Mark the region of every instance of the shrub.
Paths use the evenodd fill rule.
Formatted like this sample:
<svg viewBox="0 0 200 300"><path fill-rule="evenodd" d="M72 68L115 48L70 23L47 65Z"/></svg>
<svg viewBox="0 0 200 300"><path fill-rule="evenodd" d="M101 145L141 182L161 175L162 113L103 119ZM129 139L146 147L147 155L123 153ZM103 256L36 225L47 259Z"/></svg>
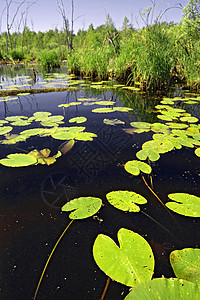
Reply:
<svg viewBox="0 0 200 300"><path fill-rule="evenodd" d="M50 51L44 50L41 53L40 57L39 59L41 64L44 69L49 70L54 69L52 68L60 67L61 63L59 56L54 50L48 50Z"/></svg>

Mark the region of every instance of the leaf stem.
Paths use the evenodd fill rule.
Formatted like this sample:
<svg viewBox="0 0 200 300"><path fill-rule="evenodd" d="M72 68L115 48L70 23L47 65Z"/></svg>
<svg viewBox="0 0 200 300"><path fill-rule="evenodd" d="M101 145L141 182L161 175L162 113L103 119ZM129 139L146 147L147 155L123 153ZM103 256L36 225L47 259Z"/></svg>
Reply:
<svg viewBox="0 0 200 300"><path fill-rule="evenodd" d="M64 235L67 230L70 226L74 220L72 220L67 226L62 233L54 246L54 247L51 252L47 261L45 265L39 280L36 290L34 295L33 300L37 300L36 299L38 292L40 286L46 270L50 260L54 252L60 241Z"/></svg>
<svg viewBox="0 0 200 300"><path fill-rule="evenodd" d="M105 286L101 297L100 300L104 300L106 293L110 282L110 278L109 276L106 282L106 285Z"/></svg>

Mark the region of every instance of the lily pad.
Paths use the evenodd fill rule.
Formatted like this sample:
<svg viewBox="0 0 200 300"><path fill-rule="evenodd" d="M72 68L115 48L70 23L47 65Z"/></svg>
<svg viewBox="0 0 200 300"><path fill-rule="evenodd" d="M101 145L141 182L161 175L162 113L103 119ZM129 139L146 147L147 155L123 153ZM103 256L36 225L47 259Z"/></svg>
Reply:
<svg viewBox="0 0 200 300"><path fill-rule="evenodd" d="M93 109L92 112L97 113L110 113L116 111L112 108L95 108L97 109Z"/></svg>
<svg viewBox="0 0 200 300"><path fill-rule="evenodd" d="M192 283L185 280L180 279L176 279L170 278L171 279L163 278L155 278L157 279L149 280L138 285L131 291L125 299L126 300L161 300L166 299L173 300L177 299L190 300L198 300L199 296L200 290L198 286Z"/></svg>
<svg viewBox="0 0 200 300"><path fill-rule="evenodd" d="M185 216L192 217L200 217L200 197L186 193L173 193L168 195L169 198L175 202L168 202L165 204L168 208L177 213Z"/></svg>
<svg viewBox="0 0 200 300"><path fill-rule="evenodd" d="M85 117L74 117L76 118L72 118L68 121L71 123L83 123L87 121L87 118Z"/></svg>
<svg viewBox="0 0 200 300"><path fill-rule="evenodd" d="M2 135L6 134L11 131L12 131L13 127L9 126L3 126L5 127L0 127L0 135Z"/></svg>
<svg viewBox="0 0 200 300"><path fill-rule="evenodd" d="M198 122L198 118L194 117L182 117L179 119L183 122L194 123Z"/></svg>
<svg viewBox="0 0 200 300"><path fill-rule="evenodd" d="M152 278L154 267L154 257L151 248L144 238L138 234L130 230L124 229L126 228L121 228L118 232L119 248L116 244L111 238L107 236L102 234L98 235L94 243L93 250L93 254L95 261L101 270L107 274L111 278L116 281L131 287L135 287L136 285Z"/></svg>
<svg viewBox="0 0 200 300"><path fill-rule="evenodd" d="M147 122L132 122L129 124L133 127L135 127L141 129L150 129L152 124Z"/></svg>
<svg viewBox="0 0 200 300"><path fill-rule="evenodd" d="M61 104L57 106L59 107L65 107L76 106L81 104L81 102L71 102L67 104Z"/></svg>
<svg viewBox="0 0 200 300"><path fill-rule="evenodd" d="M37 112L33 114L33 116L35 119L35 121L42 121L46 118L52 114L50 112L46 112L42 111L41 112Z"/></svg>
<svg viewBox="0 0 200 300"><path fill-rule="evenodd" d="M69 216L70 219L84 219L89 217L95 214L100 209L102 204L102 200L100 198L92 197L81 197L72 200L67 203L62 207L62 211L73 211Z"/></svg>
<svg viewBox="0 0 200 300"><path fill-rule="evenodd" d="M56 159L62 155L60 151L55 155L51 157L49 156L51 152L49 149L46 148L41 150L40 151L36 149L33 150L26 155L29 155L36 158L37 160L37 164L43 164L50 165L56 162Z"/></svg>
<svg viewBox="0 0 200 300"><path fill-rule="evenodd" d="M114 111L123 112L128 112L134 109L127 107L114 107L113 109Z"/></svg>
<svg viewBox="0 0 200 300"><path fill-rule="evenodd" d="M113 105L116 103L113 101L98 101L96 102L95 103L95 104L102 105Z"/></svg>
<svg viewBox="0 0 200 300"><path fill-rule="evenodd" d="M119 190L121 191L115 191L109 192L106 196L107 199L109 203L118 209L124 211L134 212L138 212L140 211L140 207L137 205L135 204L146 204L147 202L147 200L142 196L141 195L131 191L125 191Z"/></svg>
<svg viewBox="0 0 200 300"><path fill-rule="evenodd" d="M76 133L74 138L76 139L74 140L89 141L93 141L93 138L96 137L97 137L97 135L93 133L89 132L79 132L81 133Z"/></svg>
<svg viewBox="0 0 200 300"><path fill-rule="evenodd" d="M117 119L104 119L103 122L104 124L109 125L115 126L116 125L120 124L124 124L126 123L122 121Z"/></svg>
<svg viewBox="0 0 200 300"><path fill-rule="evenodd" d="M200 157L200 148L198 148L195 150L195 154L199 157Z"/></svg>
<svg viewBox="0 0 200 300"><path fill-rule="evenodd" d="M8 158L2 159L0 160L0 164L1 164L8 167L22 167L32 165L37 163L37 159L33 157L26 154L21 154L15 153L17 154L10 154L6 157Z"/></svg>
<svg viewBox="0 0 200 300"><path fill-rule="evenodd" d="M146 160L148 157L151 161L155 161L159 160L160 156L158 152L154 151L154 149L150 149L151 148L147 149L143 149L137 152L136 155L138 159L142 160Z"/></svg>
<svg viewBox="0 0 200 300"><path fill-rule="evenodd" d="M124 165L125 170L131 174L136 176L140 174L140 170L141 171L147 174L150 174L152 170L150 166L147 164L143 162L136 160L131 160L133 161L128 161L125 165L125 167Z"/></svg>
<svg viewBox="0 0 200 300"><path fill-rule="evenodd" d="M19 121L28 119L28 117L24 116L9 116L11 117L6 117L6 120L12 122L18 122Z"/></svg>
<svg viewBox="0 0 200 300"><path fill-rule="evenodd" d="M200 249L187 248L180 250L176 250L170 253L170 262L171 264L176 277L190 281L194 283L199 283L200 281Z"/></svg>

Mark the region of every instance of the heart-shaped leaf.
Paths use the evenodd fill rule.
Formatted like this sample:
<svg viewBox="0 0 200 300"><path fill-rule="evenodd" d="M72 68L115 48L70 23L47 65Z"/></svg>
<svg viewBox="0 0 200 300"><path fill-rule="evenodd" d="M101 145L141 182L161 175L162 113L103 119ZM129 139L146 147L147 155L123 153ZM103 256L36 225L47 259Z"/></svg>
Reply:
<svg viewBox="0 0 200 300"><path fill-rule="evenodd" d="M83 123L87 121L87 118L85 117L73 117L75 118L72 118L68 121L71 123L75 123L73 122L78 123Z"/></svg>
<svg viewBox="0 0 200 300"><path fill-rule="evenodd" d="M154 258L153 253L150 246L145 239L138 234L133 232L133 231L122 228L118 232L118 238L120 247L118 247L114 241L109 237L102 234L98 235L95 241L93 248L93 255L96 262L100 269L106 273L110 277L114 280L126 285L133 287L142 282L151 279L153 274L154 266Z"/></svg>
<svg viewBox="0 0 200 300"><path fill-rule="evenodd" d="M143 162L135 160L131 160L133 161L128 161L124 166L125 170L131 174L136 176L140 174L140 170L141 171L147 174L150 174L152 170L150 166L147 164Z"/></svg>
<svg viewBox="0 0 200 300"><path fill-rule="evenodd" d="M36 158L37 160L37 164L43 164L50 165L56 162L56 159L62 155L60 151L55 155L51 157L49 157L51 151L48 149L47 148L40 150L40 151L36 149L35 149L28 153L28 155L29 155Z"/></svg>
<svg viewBox="0 0 200 300"><path fill-rule="evenodd" d="M177 279L169 278L171 279L163 278L157 278L152 280L144 282L141 284L135 287L128 295L125 299L126 300L162 300L166 299L171 300L177 300L181 299L186 300L198 300L199 296L200 290L198 286L192 283L185 280Z"/></svg>
<svg viewBox="0 0 200 300"><path fill-rule="evenodd" d="M185 193L173 193L168 195L169 198L175 202L167 202L166 205L168 208L177 213L185 216L192 217L200 217L200 197L194 196L196 195L192 195Z"/></svg>
<svg viewBox="0 0 200 300"><path fill-rule="evenodd" d="M157 161L160 157L159 153L155 151L153 150L155 149L145 149L138 151L136 154L137 158L141 160L147 160L145 159L149 158L149 160L153 161Z"/></svg>
<svg viewBox="0 0 200 300"><path fill-rule="evenodd" d="M92 197L82 197L74 199L67 203L62 207L62 211L73 211L69 216L70 219L82 219L87 218L95 214L100 208L102 204L102 200L100 198Z"/></svg>
<svg viewBox="0 0 200 300"><path fill-rule="evenodd" d="M9 167L22 167L32 165L37 163L37 159L34 157L30 156L26 154L21 154L15 153L17 154L9 154L6 159L1 159L0 162L3 165Z"/></svg>
<svg viewBox="0 0 200 300"><path fill-rule="evenodd" d="M142 196L141 195L131 191L123 191L119 190L121 191L115 191L109 192L106 196L107 199L109 203L118 209L123 210L121 211L138 212L140 211L140 207L134 203L141 204L146 204L147 202L147 200Z"/></svg>
<svg viewBox="0 0 200 300"><path fill-rule="evenodd" d="M199 283L200 281L200 249L186 248L185 249L173 251L170 255L170 262L177 278L185 279L194 283Z"/></svg>

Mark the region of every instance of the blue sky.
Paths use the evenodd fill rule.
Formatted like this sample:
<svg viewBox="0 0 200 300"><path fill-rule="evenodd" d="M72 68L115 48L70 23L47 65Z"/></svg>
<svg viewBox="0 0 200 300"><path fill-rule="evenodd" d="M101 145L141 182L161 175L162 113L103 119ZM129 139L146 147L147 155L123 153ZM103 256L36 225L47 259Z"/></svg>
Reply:
<svg viewBox="0 0 200 300"><path fill-rule="evenodd" d="M74 17L76 20L74 24L75 33L79 29L83 29L87 30L89 25L92 23L94 28L105 23L106 14L109 14L112 18L116 27L120 30L125 15L132 23L135 28L144 26L144 23L141 18L139 12L151 6L151 0L78 0L74 0ZM32 30L39 31L39 30L44 32L55 28L62 29L62 18L58 11L57 0L40 0L32 6L28 13L28 27ZM180 2L184 8L187 4L189 0L156 0L157 6L156 4L155 16L157 16L160 11L164 11L167 8L175 5ZM179 9L171 9L163 16L163 21L171 21L178 22L182 17L182 11ZM65 7L66 15L71 21L71 0L63 0ZM5 13L1 23L1 31L5 31ZM2 11L5 3L5 0L0 0L0 15ZM10 13L11 17L16 10L14 3L11 7ZM23 10L25 10L25 6L23 6Z"/></svg>

